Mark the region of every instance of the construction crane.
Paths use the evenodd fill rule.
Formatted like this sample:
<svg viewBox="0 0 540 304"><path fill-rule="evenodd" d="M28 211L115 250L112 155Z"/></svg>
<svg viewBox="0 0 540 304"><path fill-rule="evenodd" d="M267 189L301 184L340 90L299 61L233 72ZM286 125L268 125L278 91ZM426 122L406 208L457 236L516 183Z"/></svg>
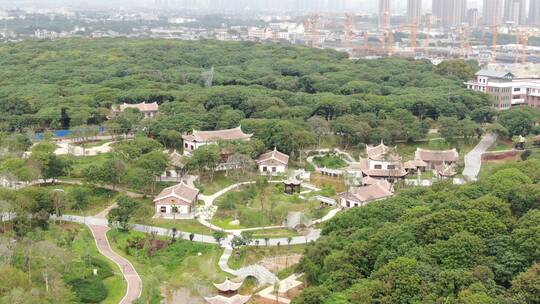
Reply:
<svg viewBox="0 0 540 304"><path fill-rule="evenodd" d="M345 14L344 33L344 47L348 49L351 48L352 28L353 21L352 19L352 15L348 13Z"/></svg>
<svg viewBox="0 0 540 304"><path fill-rule="evenodd" d="M417 40L417 22L415 18L412 22L411 26L411 30L410 37L411 47L414 53L416 54Z"/></svg>
<svg viewBox="0 0 540 304"><path fill-rule="evenodd" d="M529 33L524 33L523 37L522 50L522 64L526 64L527 62L527 53L529 38Z"/></svg>
<svg viewBox="0 0 540 304"><path fill-rule="evenodd" d="M308 37L309 27L310 29L310 24L308 16L305 16L304 19L303 23L304 29L304 42L305 46L308 46L309 44Z"/></svg>
<svg viewBox="0 0 540 304"><path fill-rule="evenodd" d="M499 25L499 21L498 16L494 15L493 17L492 30L492 50L491 59L492 63L496 63L497 57L497 42Z"/></svg>
<svg viewBox="0 0 540 304"><path fill-rule="evenodd" d="M311 47L313 48L317 48L318 46L318 36L319 38L318 31L318 21L319 17L318 14L313 14L310 19L311 31Z"/></svg>
<svg viewBox="0 0 540 304"><path fill-rule="evenodd" d="M391 53L392 46L393 42L393 39L390 28L390 11L386 9L383 13L382 32L382 52L388 55Z"/></svg>
<svg viewBox="0 0 540 304"><path fill-rule="evenodd" d="M468 33L466 28L465 27L461 27L460 30L460 47L462 52L462 56L466 58L468 58L470 55L471 49L468 37Z"/></svg>
<svg viewBox="0 0 540 304"><path fill-rule="evenodd" d="M515 34L516 42L514 53L514 63L517 64L519 63L521 52L521 48L520 50L521 44L521 33L518 31L517 30Z"/></svg>

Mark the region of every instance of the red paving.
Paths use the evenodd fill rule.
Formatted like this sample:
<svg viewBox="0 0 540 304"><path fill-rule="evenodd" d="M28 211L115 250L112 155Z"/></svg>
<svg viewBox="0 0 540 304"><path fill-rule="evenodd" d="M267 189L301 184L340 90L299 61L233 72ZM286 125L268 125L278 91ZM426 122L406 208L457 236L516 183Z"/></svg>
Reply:
<svg viewBox="0 0 540 304"><path fill-rule="evenodd" d="M111 228L100 226L88 225L95 239L98 249L100 253L114 262L119 266L127 283L127 290L125 295L119 304L130 304L140 297L142 289L142 282L140 277L131 263L127 260L112 250L108 241L106 234Z"/></svg>

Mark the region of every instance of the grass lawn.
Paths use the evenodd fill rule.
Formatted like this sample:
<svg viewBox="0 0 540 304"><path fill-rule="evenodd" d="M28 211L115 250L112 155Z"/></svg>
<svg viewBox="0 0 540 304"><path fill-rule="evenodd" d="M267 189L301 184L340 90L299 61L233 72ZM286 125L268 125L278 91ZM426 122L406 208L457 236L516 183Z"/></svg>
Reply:
<svg viewBox="0 0 540 304"><path fill-rule="evenodd" d="M155 208L151 198L146 199L138 199L140 206L134 214L132 221L134 223L153 226L166 228L171 229L174 227L181 231L200 234L212 235L212 230L202 225L195 219L189 220L180 219L176 220L168 219L154 219L153 217L155 214Z"/></svg>
<svg viewBox="0 0 540 304"><path fill-rule="evenodd" d="M267 258L297 254L304 254L305 245L296 245L290 246L286 244L279 247L274 246L272 247L267 247L262 244L258 247L245 247L238 249L234 250L228 263L232 269L237 269L248 266L258 263L264 259Z"/></svg>
<svg viewBox="0 0 540 304"><path fill-rule="evenodd" d="M73 161L72 168L71 172L69 172L68 177L75 178L82 178L84 170L92 164L97 165L103 164L107 159L110 155L110 153L105 153L92 156L81 156L77 157L71 156L62 156L68 158Z"/></svg>
<svg viewBox="0 0 540 304"><path fill-rule="evenodd" d="M294 230L282 228L278 228L274 229L264 229L251 231L253 232L253 238L257 238L262 239L267 237L270 238L284 238L298 236L299 234Z"/></svg>
<svg viewBox="0 0 540 304"><path fill-rule="evenodd" d="M317 156L313 158L313 161L317 166L322 167L333 169L337 169L342 168L347 166L347 164L342 158L340 155L326 155L324 156Z"/></svg>
<svg viewBox="0 0 540 304"><path fill-rule="evenodd" d="M84 215L89 216L94 215L105 209L111 205L117 195L117 193L110 190L92 186L93 185L78 185L58 184L53 185L47 185L33 186L36 188L51 191L56 189L60 189L65 191L69 199L72 192L76 189L81 189L86 193L87 205L85 208L79 208L76 202L71 202L71 206L68 214L79 215Z"/></svg>
<svg viewBox="0 0 540 304"><path fill-rule="evenodd" d="M310 183L322 189L325 188L330 189L334 189L336 194L345 191L345 184L343 178L339 177L334 177L324 176L320 173L312 172L311 175L310 179Z"/></svg>
<svg viewBox="0 0 540 304"><path fill-rule="evenodd" d="M312 218L314 218L319 215L319 202L302 199L297 195L284 195L283 184L268 184L263 190L254 185L246 185L228 193L217 199L216 203L218 210L213 219L212 223L226 229L245 228L282 225L289 212L302 212ZM240 226L231 226L229 223L237 218L240 222Z"/></svg>
<svg viewBox="0 0 540 304"><path fill-rule="evenodd" d="M218 262L223 250L217 246L179 240L176 242L156 251L154 255L149 255L145 249L130 249L129 255L125 250L128 238L135 235L144 236L144 234L137 232L124 233L117 230L112 230L107 234L114 250L131 261L143 279L143 297L153 289L154 293L160 290L170 303L186 303L193 299L197 299L202 301L202 297L218 293L211 283L223 281L227 275L218 268ZM144 303L160 303L161 299L154 297L150 300L143 299ZM169 239L160 239L167 241Z"/></svg>
<svg viewBox="0 0 540 304"><path fill-rule="evenodd" d="M490 151L497 151L510 150L514 148L514 146L513 141L502 138L499 137L494 145L493 145L487 150Z"/></svg>
<svg viewBox="0 0 540 304"><path fill-rule="evenodd" d="M212 182L206 177L201 177L200 181L196 183L196 187L200 189L201 193L205 195L211 195L227 187L236 183L236 181L230 178L225 176L225 172L216 172L216 173Z"/></svg>

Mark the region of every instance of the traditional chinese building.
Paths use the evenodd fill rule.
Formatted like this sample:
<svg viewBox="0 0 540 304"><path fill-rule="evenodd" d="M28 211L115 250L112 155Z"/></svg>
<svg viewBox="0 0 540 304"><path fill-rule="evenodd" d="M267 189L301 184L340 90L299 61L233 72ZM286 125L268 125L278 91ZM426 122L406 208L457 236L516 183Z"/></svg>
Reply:
<svg viewBox="0 0 540 304"><path fill-rule="evenodd" d="M191 187L182 182L174 186L166 188L161 191L159 195L155 197L154 202L156 210L156 217L176 218L174 217L183 218L193 218L193 210L198 198L199 190Z"/></svg>
<svg viewBox="0 0 540 304"><path fill-rule="evenodd" d="M361 159L359 167L364 176L368 176L377 179L381 179L393 182L398 179L404 178L407 174L407 171L402 167L401 158L397 153L395 148L391 148L387 146L382 142L377 146L366 146L366 152L367 158Z"/></svg>
<svg viewBox="0 0 540 304"><path fill-rule="evenodd" d="M113 115L117 115L119 113L123 112L127 109L137 109L139 110L141 114L143 114L144 118L150 118L154 117L157 113L159 109L159 105L155 102L154 103L150 103L128 104L126 103L113 107Z"/></svg>
<svg viewBox="0 0 540 304"><path fill-rule="evenodd" d="M353 187L347 192L340 193L338 196L341 207L346 208L359 207L364 206L368 203L374 201L381 200L393 196L393 191L392 184L385 180L378 180L378 181L370 185L359 187Z"/></svg>
<svg viewBox="0 0 540 304"><path fill-rule="evenodd" d="M457 163L459 159L459 154L456 149L448 150L429 150L418 148L415 154L415 160L420 160L426 163L427 165L426 169L433 170L439 167L444 164L449 165Z"/></svg>
<svg viewBox="0 0 540 304"><path fill-rule="evenodd" d="M288 166L289 156L285 154L278 151L275 147L274 150L263 154L258 158L257 163L259 168L259 172L264 175L275 175L282 174L287 172Z"/></svg>
<svg viewBox="0 0 540 304"><path fill-rule="evenodd" d="M193 130L192 134L184 135L182 136L184 144L184 155L189 155L199 148L204 145L212 144L216 144L220 142L229 141L249 141L254 134L247 134L242 131L240 126L236 128L224 130L204 131Z"/></svg>

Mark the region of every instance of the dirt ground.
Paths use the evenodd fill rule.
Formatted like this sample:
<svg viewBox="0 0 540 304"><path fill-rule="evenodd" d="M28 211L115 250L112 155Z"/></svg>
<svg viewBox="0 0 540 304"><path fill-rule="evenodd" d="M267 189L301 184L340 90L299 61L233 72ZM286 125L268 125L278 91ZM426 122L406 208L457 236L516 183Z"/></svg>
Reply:
<svg viewBox="0 0 540 304"><path fill-rule="evenodd" d="M268 257L263 259L260 263L263 266L268 269L272 272L275 273L280 271L291 266L299 263L302 256L301 254L293 254L288 256L284 256Z"/></svg>

